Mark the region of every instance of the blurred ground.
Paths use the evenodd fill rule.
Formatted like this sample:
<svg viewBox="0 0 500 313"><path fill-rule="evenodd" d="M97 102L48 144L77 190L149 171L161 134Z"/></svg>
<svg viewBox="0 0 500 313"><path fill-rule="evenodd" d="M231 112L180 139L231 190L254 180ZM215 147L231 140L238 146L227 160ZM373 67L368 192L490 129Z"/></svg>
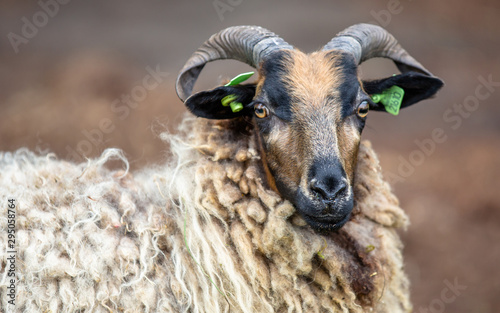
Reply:
<svg viewBox="0 0 500 313"><path fill-rule="evenodd" d="M174 92L174 80L183 63L196 48L214 32L231 25L252 24L264 26L279 34L290 43L306 51L316 50L342 29L357 22L377 22L393 33L407 50L447 84L437 98L404 110L398 117L372 112L363 136L372 141L380 156L383 167L413 224L403 235L407 268L412 282L412 296L416 312L500 312L500 225L500 182L500 86L493 84L478 97L476 91L482 80L500 81L500 3L494 0L472 1L414 1L406 0L333 2L329 1L158 1L154 2L75 0L51 9L53 17L43 19L41 6L36 1L7 1L0 2L0 150L12 150L23 147L41 151L54 151L61 157L77 161L97 155L107 147L119 147L125 151L134 168L164 159L165 147L156 135L166 127L173 129L184 109ZM215 85L221 77L231 77L247 68L231 60L208 65L197 86L200 90ZM392 74L396 69L390 62L374 60L361 67L365 77L377 77ZM442 293L449 283L457 283L467 288L458 290L453 301L442 299ZM157 87L145 90L143 79L156 70ZM447 138L442 142L429 142L435 129ZM452 111L456 105L464 105L470 109L461 115ZM127 103L125 97L134 95L143 99ZM217 11L215 6L226 2L226 11Z"/></svg>

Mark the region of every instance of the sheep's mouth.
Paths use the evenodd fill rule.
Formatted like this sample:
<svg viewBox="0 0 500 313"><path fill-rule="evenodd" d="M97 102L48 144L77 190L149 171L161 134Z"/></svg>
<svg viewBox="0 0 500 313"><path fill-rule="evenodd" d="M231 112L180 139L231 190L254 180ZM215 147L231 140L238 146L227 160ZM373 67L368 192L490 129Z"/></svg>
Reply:
<svg viewBox="0 0 500 313"><path fill-rule="evenodd" d="M340 229L350 218L351 215L350 212L344 216L340 218L327 216L321 216L317 217L308 215L300 212L299 209L299 213L306 222L314 229L318 231L332 231Z"/></svg>
<svg viewBox="0 0 500 313"><path fill-rule="evenodd" d="M316 231L332 231L340 229L350 218L353 207L353 200L352 196L348 197L344 197L328 205L328 209L326 209L325 204L309 198L302 192L299 189L293 202L298 212L305 221Z"/></svg>

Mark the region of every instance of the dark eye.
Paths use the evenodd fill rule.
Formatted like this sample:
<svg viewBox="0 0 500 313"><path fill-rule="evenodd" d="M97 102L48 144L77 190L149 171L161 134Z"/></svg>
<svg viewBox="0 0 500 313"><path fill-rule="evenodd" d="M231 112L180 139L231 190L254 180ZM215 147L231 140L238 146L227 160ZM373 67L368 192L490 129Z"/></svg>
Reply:
<svg viewBox="0 0 500 313"><path fill-rule="evenodd" d="M364 118L367 116L369 109L369 105L368 101L362 101L358 107L357 110L357 115L362 118Z"/></svg>
<svg viewBox="0 0 500 313"><path fill-rule="evenodd" d="M254 110L255 114L258 118L264 118L268 116L269 114L269 110L264 104L260 103L256 103L254 106Z"/></svg>

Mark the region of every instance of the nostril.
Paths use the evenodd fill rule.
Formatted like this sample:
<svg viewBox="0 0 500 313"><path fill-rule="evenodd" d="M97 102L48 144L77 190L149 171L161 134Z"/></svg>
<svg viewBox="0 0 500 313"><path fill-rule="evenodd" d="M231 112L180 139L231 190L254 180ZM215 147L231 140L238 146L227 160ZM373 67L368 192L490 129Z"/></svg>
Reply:
<svg viewBox="0 0 500 313"><path fill-rule="evenodd" d="M347 187L348 186L344 183L341 183L339 186L338 190L335 193L335 197L340 194L343 194L345 191Z"/></svg>
<svg viewBox="0 0 500 313"><path fill-rule="evenodd" d="M310 189L313 193L318 194L323 198L326 198L327 196L327 195L324 189L319 186L318 182L319 181L315 178L311 180L309 184Z"/></svg>

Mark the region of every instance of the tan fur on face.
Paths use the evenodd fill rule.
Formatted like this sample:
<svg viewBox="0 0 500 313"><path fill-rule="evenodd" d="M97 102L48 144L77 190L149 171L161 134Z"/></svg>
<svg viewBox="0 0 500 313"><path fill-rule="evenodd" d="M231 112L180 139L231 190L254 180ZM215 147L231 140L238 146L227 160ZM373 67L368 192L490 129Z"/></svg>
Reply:
<svg viewBox="0 0 500 313"><path fill-rule="evenodd" d="M309 54L304 54L303 52L295 50L292 54L292 63L289 72L286 78L289 86L293 102L292 109L295 113L299 113L304 110L308 110L320 109L325 103L328 96L338 96L337 88L340 83L340 77L334 74L337 72L334 58L327 56L325 52L316 52Z"/></svg>
<svg viewBox="0 0 500 313"><path fill-rule="evenodd" d="M341 102L339 88L343 80L342 72L336 63L337 58L326 52L315 52L308 55L294 49L285 61L287 72L283 80L291 98L291 109L294 119L289 123L285 123L277 119L272 130L265 140L267 142L269 166L275 171L277 177L292 189L296 189L300 185L303 190L307 190L307 173L314 159L322 158L333 159L338 159L342 165L350 183L352 182L360 135L351 117L341 122Z"/></svg>

